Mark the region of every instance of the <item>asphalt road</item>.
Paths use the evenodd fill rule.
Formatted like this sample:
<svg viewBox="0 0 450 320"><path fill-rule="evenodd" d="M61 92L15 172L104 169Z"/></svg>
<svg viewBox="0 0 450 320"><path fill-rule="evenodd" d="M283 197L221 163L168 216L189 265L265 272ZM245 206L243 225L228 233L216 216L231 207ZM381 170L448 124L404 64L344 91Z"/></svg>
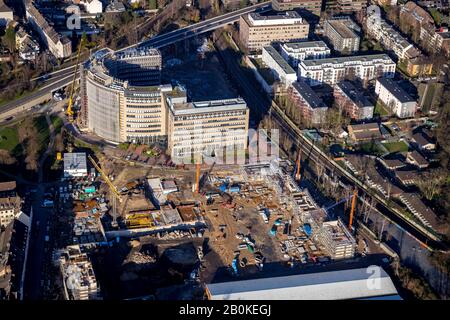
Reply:
<svg viewBox="0 0 450 320"><path fill-rule="evenodd" d="M259 8L268 5L271 1L267 1L219 16L170 32L166 33L127 47L118 51L122 51L131 48L139 47L139 48L152 46L151 47L160 48L174 43L212 30L238 20L241 15L254 11ZM49 93L50 92L70 84L73 78L74 66L72 66L60 71L57 71L49 74L49 78L42 81L42 86L34 92L30 94L6 104L0 107L0 114L10 110L18 108L28 102L41 97ZM17 111L21 111L19 108Z"/></svg>

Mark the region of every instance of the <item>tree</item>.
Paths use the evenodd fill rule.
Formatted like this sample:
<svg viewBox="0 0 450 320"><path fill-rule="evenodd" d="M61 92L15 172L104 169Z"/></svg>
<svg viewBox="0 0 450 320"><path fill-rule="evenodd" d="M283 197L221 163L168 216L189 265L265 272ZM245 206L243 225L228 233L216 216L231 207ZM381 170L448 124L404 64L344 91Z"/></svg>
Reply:
<svg viewBox="0 0 450 320"><path fill-rule="evenodd" d="M418 180L418 186L420 190L427 200L432 200L436 196L440 194L443 186L447 179L447 171L441 168L432 170L428 171L421 174L421 179Z"/></svg>
<svg viewBox="0 0 450 320"><path fill-rule="evenodd" d="M7 150L0 149L0 165L10 165L15 163L16 161Z"/></svg>
<svg viewBox="0 0 450 320"><path fill-rule="evenodd" d="M158 8L158 5L157 0L149 0L149 9L154 10Z"/></svg>
<svg viewBox="0 0 450 320"><path fill-rule="evenodd" d="M219 14L221 9L220 10L220 5L219 0L213 0L213 11L215 14Z"/></svg>
<svg viewBox="0 0 450 320"><path fill-rule="evenodd" d="M14 51L16 42L15 37L16 36L15 31L12 27L8 27L5 31L5 35L2 38L2 44L10 50L11 52Z"/></svg>
<svg viewBox="0 0 450 320"><path fill-rule="evenodd" d="M241 0L240 3L240 8L245 8L248 4L248 0Z"/></svg>
<svg viewBox="0 0 450 320"><path fill-rule="evenodd" d="M194 9L192 13L192 14L191 18L192 22L196 23L200 21L200 10L196 9Z"/></svg>

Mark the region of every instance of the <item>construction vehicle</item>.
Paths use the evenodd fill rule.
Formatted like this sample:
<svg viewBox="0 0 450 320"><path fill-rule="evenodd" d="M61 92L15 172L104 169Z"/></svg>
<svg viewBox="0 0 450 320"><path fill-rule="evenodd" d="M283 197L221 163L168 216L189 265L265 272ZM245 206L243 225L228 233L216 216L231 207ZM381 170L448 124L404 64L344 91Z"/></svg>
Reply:
<svg viewBox="0 0 450 320"><path fill-rule="evenodd" d="M79 66L80 60L79 62L82 46L83 48L83 37L80 42L77 54L76 64L75 67L75 71L73 77L70 91L69 98L68 107L67 105L66 113L70 122L73 122L74 113L73 108L73 97L75 89L75 85Z"/></svg>
<svg viewBox="0 0 450 320"><path fill-rule="evenodd" d="M121 203L121 199L120 194L117 189L112 183L108 177L95 161L91 156L92 155L88 155L88 158L91 162L95 168L101 175L104 181L106 182L110 189L112 194L112 198L113 206L112 204L113 214L112 213L113 220L111 225L114 227L118 227L117 221L117 217L116 210L117 210L116 206L116 202L117 200L120 204Z"/></svg>

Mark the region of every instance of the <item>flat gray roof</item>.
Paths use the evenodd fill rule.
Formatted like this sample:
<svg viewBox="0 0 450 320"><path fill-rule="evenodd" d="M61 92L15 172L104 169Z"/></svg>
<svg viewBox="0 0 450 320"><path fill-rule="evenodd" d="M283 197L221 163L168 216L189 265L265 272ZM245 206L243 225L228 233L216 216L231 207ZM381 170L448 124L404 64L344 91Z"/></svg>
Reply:
<svg viewBox="0 0 450 320"><path fill-rule="evenodd" d="M398 293L392 281L386 272L379 266L379 276L375 278L373 272L368 272L367 268L344 270L276 277L208 284L206 286L211 299L214 300L329 300L358 299L391 296L398 296ZM369 277L372 282L379 279L378 286L373 288L368 285Z"/></svg>
<svg viewBox="0 0 450 320"><path fill-rule="evenodd" d="M73 169L82 170L87 170L87 168L86 153L64 153L64 170L75 170Z"/></svg>
<svg viewBox="0 0 450 320"><path fill-rule="evenodd" d="M372 55L350 56L341 57L329 58L321 59L305 60L301 62L303 64L307 66L322 65L322 64L333 63L341 63L355 61L361 61L359 60L365 61L378 60L376 59L390 60L390 62L394 63L390 57L386 54L376 54Z"/></svg>
<svg viewBox="0 0 450 320"><path fill-rule="evenodd" d="M316 48L323 47L328 48L328 47L324 41L306 41L302 42L292 42L284 43L283 46L289 48L295 49L308 48Z"/></svg>
<svg viewBox="0 0 450 320"><path fill-rule="evenodd" d="M322 100L312 89L310 89L312 88L302 81L300 81L292 83L292 85L295 89L307 102L310 106L312 108L321 108L326 107L326 106Z"/></svg>
<svg viewBox="0 0 450 320"><path fill-rule="evenodd" d="M265 46L264 48L268 53L277 63L283 70L286 74L296 74L295 70L291 67L285 59L280 55L276 49L271 46Z"/></svg>
<svg viewBox="0 0 450 320"><path fill-rule="evenodd" d="M386 78L381 78L376 80L384 87L388 90L402 103L410 102L414 102L415 100L410 97L397 83L390 79Z"/></svg>

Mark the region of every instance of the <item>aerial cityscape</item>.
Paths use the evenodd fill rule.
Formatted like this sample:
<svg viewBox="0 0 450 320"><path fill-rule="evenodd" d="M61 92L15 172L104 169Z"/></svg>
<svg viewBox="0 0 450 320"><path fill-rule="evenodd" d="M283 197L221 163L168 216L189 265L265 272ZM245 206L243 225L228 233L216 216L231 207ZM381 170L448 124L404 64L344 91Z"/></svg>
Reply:
<svg viewBox="0 0 450 320"><path fill-rule="evenodd" d="M195 302L207 300L450 300L450 1L444 0L0 0L0 301L89 300L189 300ZM213 309L197 309L191 314L211 316ZM259 305L258 313L269 315L271 306ZM247 315L246 308L234 312Z"/></svg>

